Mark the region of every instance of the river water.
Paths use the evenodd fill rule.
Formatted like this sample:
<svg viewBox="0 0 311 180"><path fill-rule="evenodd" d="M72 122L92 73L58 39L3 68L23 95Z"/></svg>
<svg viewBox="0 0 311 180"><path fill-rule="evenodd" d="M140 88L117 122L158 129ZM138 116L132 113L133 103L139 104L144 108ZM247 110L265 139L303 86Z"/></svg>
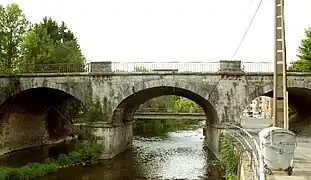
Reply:
<svg viewBox="0 0 311 180"><path fill-rule="evenodd" d="M203 129L183 131L169 133L165 136L147 137L135 136L133 142L133 149L123 153L110 160L105 161L99 165L84 167L78 167L62 169L59 172L43 177L37 179L41 180L135 180L152 179L156 180L173 179L185 179L194 180L198 179L219 180L219 174L217 170L213 168L210 157L203 148ZM25 164L29 162L43 161L46 157L55 156L62 152L67 152L73 150L73 146L74 142L68 144L41 148L35 148L25 151L18 152L4 158L0 159L1 165L13 166L17 167Z"/></svg>

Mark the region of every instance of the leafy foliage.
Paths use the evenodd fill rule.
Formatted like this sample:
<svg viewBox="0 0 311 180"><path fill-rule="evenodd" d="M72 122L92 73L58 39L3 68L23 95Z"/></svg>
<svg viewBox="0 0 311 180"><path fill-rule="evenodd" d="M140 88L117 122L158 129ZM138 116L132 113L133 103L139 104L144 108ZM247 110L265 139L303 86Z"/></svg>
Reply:
<svg viewBox="0 0 311 180"><path fill-rule="evenodd" d="M160 96L149 100L143 104L141 105L139 109L143 110L144 109L157 109L157 112L172 112L179 113L183 112L198 113L201 108L194 102L186 98L179 96Z"/></svg>
<svg viewBox="0 0 311 180"><path fill-rule="evenodd" d="M140 106L139 111L147 111L147 113L151 109L156 112L167 112L182 113L184 112L195 113L199 112L200 108L196 103L186 98L178 96L161 96L152 99L146 102ZM144 134L148 133L154 135L164 135L168 132L171 132L179 130L183 130L188 129L194 127L193 125L198 125L199 121L197 120L186 120L188 119L182 120L169 119L167 120L156 120L136 121L134 128L134 132L137 134Z"/></svg>
<svg viewBox="0 0 311 180"><path fill-rule="evenodd" d="M225 172L227 180L235 180L237 179L238 163L238 153L236 148L233 142L233 138L229 137L231 136L223 135L220 139L220 163Z"/></svg>
<svg viewBox="0 0 311 180"><path fill-rule="evenodd" d="M67 155L63 154L59 155L58 159L48 159L43 163L31 163L19 168L11 168L7 167L3 168L0 168L0 179L5 180L25 180L32 179L36 177L43 176L49 173L57 172L60 167L68 166L80 163L85 163L85 162L93 164L93 163L97 163L101 153L100 147L96 144L91 143L87 142L77 151L72 152Z"/></svg>
<svg viewBox="0 0 311 180"><path fill-rule="evenodd" d="M17 4L13 3L4 7L0 4L0 70L3 72L12 73L21 57L21 48L22 38L28 30L29 26L29 22L26 20L25 16L22 11Z"/></svg>
<svg viewBox="0 0 311 180"><path fill-rule="evenodd" d="M25 65L42 64L70 63L73 63L78 65L83 66L85 62L85 58L82 54L80 47L73 33L69 30L64 22L60 25L55 21L50 18L45 17L41 23L34 25L29 33L23 38L22 49L22 61L21 66Z"/></svg>
<svg viewBox="0 0 311 180"><path fill-rule="evenodd" d="M68 29L67 25L63 22L60 24L50 18L46 17L40 23L31 25L27 20L22 11L17 4L14 3L4 7L0 5L0 72L8 73L38 71L42 72L51 71L51 68L58 70L65 67L49 66L46 64L73 64L74 67L67 68L69 72L74 71L84 71L85 59L81 51L79 44L72 31Z"/></svg>
<svg viewBox="0 0 311 180"><path fill-rule="evenodd" d="M151 136L166 135L168 131L169 132L173 132L183 130L188 130L193 128L197 129L198 128L199 120L192 120L194 119L188 120L187 119L181 120L169 119L167 120L151 120L139 121L135 122L133 129L135 135L142 135L142 136L147 134Z"/></svg>
<svg viewBox="0 0 311 180"><path fill-rule="evenodd" d="M301 44L299 47L299 54L296 56L300 59L294 62L293 62L289 68L289 71L302 72L311 72L311 27L307 28L309 29L305 29L305 39L302 39Z"/></svg>

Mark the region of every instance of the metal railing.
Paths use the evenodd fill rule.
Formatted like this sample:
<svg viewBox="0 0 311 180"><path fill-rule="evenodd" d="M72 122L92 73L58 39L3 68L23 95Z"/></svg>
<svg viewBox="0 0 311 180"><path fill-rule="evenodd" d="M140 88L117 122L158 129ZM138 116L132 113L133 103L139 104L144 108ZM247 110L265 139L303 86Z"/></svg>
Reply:
<svg viewBox="0 0 311 180"><path fill-rule="evenodd" d="M24 64L16 68L10 70L8 69L0 69L0 73L4 74L17 73L65 73L84 72L89 72L90 70L90 66L89 64L73 63L56 63L52 64Z"/></svg>
<svg viewBox="0 0 311 180"><path fill-rule="evenodd" d="M190 72L217 72L221 70L220 67L220 62L112 62L111 64L111 68L113 72L142 72L159 71L163 71L167 70L167 71ZM273 64L269 62L241 62L241 70L245 72L273 72Z"/></svg>
<svg viewBox="0 0 311 180"><path fill-rule="evenodd" d="M97 66L97 70L93 72L155 72L159 71L192 72L218 72L222 70L226 70L226 67L221 67L221 62L104 62L106 67L104 68L101 67L100 62L99 63L100 71ZM92 72L91 65L92 63L81 64L77 63L56 63L54 64L27 64L13 70L1 70L0 68L0 73L4 74L8 73L12 71L18 73L61 73L84 72ZM273 64L270 62L241 62L241 71L246 72L273 72ZM232 62L233 67L236 66ZM228 63L230 66L232 64Z"/></svg>
<svg viewBox="0 0 311 180"><path fill-rule="evenodd" d="M164 113L181 113L196 114L200 113L201 114L205 114L205 113L203 109L199 109L196 111L191 111L188 109L178 110L178 112L172 109L164 108L140 108L135 111L137 112L153 112L157 113L155 112Z"/></svg>
<svg viewBox="0 0 311 180"><path fill-rule="evenodd" d="M224 133L232 137L248 152L249 152L249 160L251 164L250 165L252 169L253 173L253 179L256 180L265 180L264 163L262 154L259 146L257 141L249 132L242 128L238 126L233 124L226 123L224 124L228 127L224 130Z"/></svg>

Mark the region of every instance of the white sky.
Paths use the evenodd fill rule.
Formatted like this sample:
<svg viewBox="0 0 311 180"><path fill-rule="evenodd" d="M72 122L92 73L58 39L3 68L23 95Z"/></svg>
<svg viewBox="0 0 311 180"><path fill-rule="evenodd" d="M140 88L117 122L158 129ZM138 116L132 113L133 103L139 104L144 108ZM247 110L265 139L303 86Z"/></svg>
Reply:
<svg viewBox="0 0 311 180"><path fill-rule="evenodd" d="M79 41L83 52L89 61L103 61L107 60L116 61L217 61L221 59L231 59L234 52L260 0L0 0L0 4L4 5L15 2L19 5L31 22L40 22L44 16L49 16L58 21L64 21L75 34ZM274 56L274 0L264 0L259 12L248 35L235 59L246 61L273 61ZM304 35L304 31L311 23L311 0L285 0L287 34L287 55L288 61L295 60L298 46Z"/></svg>

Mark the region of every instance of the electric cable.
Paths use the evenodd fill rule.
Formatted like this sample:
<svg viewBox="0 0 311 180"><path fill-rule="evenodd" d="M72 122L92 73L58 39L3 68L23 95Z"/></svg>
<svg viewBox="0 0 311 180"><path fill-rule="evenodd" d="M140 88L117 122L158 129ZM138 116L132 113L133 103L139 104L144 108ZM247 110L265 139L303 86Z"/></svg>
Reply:
<svg viewBox="0 0 311 180"><path fill-rule="evenodd" d="M234 58L239 50L245 39L248 33L250 28L252 25L256 16L257 16L259 10L262 4L263 0L260 0L259 4L258 4L255 12L245 32L243 35L241 40L237 48L232 57L232 59ZM222 76L215 84L211 91L209 92L208 97L208 101L210 98L211 93L215 90L215 89L218 85L219 83L223 78ZM229 69L231 62L229 62L225 70L225 71Z"/></svg>

